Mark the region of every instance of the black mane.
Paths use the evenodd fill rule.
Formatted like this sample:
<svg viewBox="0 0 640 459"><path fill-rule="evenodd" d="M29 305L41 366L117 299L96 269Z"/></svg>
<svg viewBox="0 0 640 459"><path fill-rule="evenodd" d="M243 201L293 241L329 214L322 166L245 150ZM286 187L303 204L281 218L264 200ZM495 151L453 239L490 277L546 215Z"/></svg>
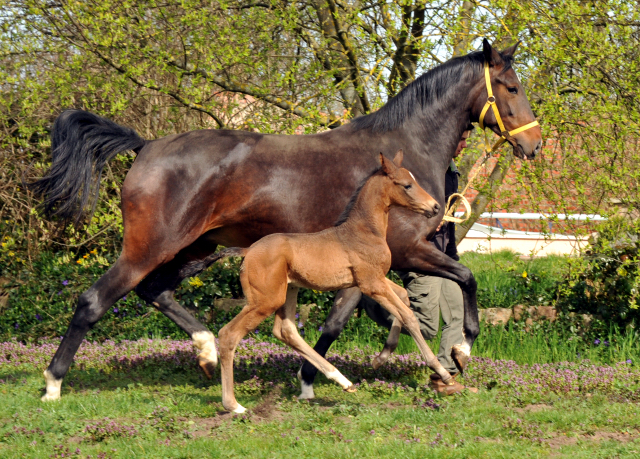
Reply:
<svg viewBox="0 0 640 459"><path fill-rule="evenodd" d="M432 69L416 79L405 87L402 91L392 98L380 109L370 114L356 118L350 124L355 130L370 129L374 132L388 132L399 128L418 110L422 111L426 106L445 101L451 97L459 97L459 93L455 91L456 87L452 82L466 81L471 77L476 79L483 70L484 56L482 51L476 51L463 56L454 58ZM511 68L512 60L511 56L503 56L504 66L503 72Z"/></svg>
<svg viewBox="0 0 640 459"><path fill-rule="evenodd" d="M346 222L353 208L362 189L368 180L375 175L381 171L381 166L380 168L375 169L372 173L363 179L354 192L351 196L345 208L334 224L334 226L339 226Z"/></svg>

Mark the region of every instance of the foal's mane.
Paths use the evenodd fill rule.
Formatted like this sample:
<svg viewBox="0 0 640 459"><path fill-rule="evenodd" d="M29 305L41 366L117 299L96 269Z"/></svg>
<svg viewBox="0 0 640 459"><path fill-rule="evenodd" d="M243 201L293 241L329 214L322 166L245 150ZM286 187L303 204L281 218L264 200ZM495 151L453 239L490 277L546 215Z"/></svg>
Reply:
<svg viewBox="0 0 640 459"><path fill-rule="evenodd" d="M352 210L362 189L368 180L375 175L379 173L382 169L382 167L379 167L370 174L362 180L354 192L351 196L345 208L334 224L334 226L339 226L346 222L349 217Z"/></svg>
<svg viewBox="0 0 640 459"><path fill-rule="evenodd" d="M421 110L430 105L442 104L452 97L457 97L461 96L455 89L458 83L467 81L471 78L478 78L483 70L484 56L482 51L476 51L463 56L454 58L430 70L416 79L405 87L402 91L392 98L380 109L370 114L356 118L350 124L355 130L370 129L374 132L387 132L400 128L417 110ZM503 72L511 68L512 62L512 56L502 56L504 65Z"/></svg>

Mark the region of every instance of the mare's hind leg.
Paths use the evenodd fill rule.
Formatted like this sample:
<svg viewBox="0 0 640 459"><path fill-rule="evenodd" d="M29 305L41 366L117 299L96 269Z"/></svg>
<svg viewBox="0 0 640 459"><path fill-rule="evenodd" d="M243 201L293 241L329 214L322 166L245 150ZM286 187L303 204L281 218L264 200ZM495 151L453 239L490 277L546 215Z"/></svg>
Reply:
<svg viewBox="0 0 640 459"><path fill-rule="evenodd" d="M350 391L355 391L351 382L346 378L332 365L309 346L299 334L295 322L295 313L297 306L298 287L289 286L287 290L287 295L285 303L276 313L275 321L273 331L275 337L284 342L297 351L326 376L340 385L345 390Z"/></svg>
<svg viewBox="0 0 640 459"><path fill-rule="evenodd" d="M79 297L75 312L70 324L50 364L44 373L46 381L46 394L42 397L43 401L58 400L60 396L62 382L85 335L116 301L133 289L148 272L155 267L147 260L144 265L131 263L122 255L109 270L85 292Z"/></svg>
<svg viewBox="0 0 640 459"><path fill-rule="evenodd" d="M399 338L402 328L400 321L395 317L391 326L389 335L381 352L373 359L372 365L375 371L384 364L395 350L399 342ZM392 282L387 285L389 285L404 304L408 307L410 307L410 301L406 289Z"/></svg>
<svg viewBox="0 0 640 459"><path fill-rule="evenodd" d="M217 248L215 244L202 243L202 244L194 245L183 251L170 262L160 267L146 277L135 289L137 294L164 314L188 334L192 339L196 348L200 350L198 357L198 363L208 378L212 378L218 360L214 334L196 319L175 300L174 295L175 290L184 278L196 275L214 262L218 257L211 253Z"/></svg>
<svg viewBox="0 0 640 459"><path fill-rule="evenodd" d="M352 316L354 311L362 297L362 293L358 287L352 287L338 292L328 316L324 323L321 336L313 349L320 355L324 357L332 344L339 336L348 321ZM314 365L305 360L298 373L298 378L301 384L301 393L298 398L303 399L314 399L313 383L318 370Z"/></svg>

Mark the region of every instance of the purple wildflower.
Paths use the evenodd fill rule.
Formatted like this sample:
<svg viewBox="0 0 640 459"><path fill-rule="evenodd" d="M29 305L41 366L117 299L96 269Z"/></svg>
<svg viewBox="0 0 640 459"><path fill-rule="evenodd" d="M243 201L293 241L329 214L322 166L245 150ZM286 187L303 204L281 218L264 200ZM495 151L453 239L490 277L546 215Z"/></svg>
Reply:
<svg viewBox="0 0 640 459"><path fill-rule="evenodd" d="M14 326L14 327L16 330L19 329L19 323L16 322Z"/></svg>
<svg viewBox="0 0 640 459"><path fill-rule="evenodd" d="M113 311L116 315L119 311L119 308L115 307L113 310Z"/></svg>
<svg viewBox="0 0 640 459"><path fill-rule="evenodd" d="M122 300L125 301L127 300L127 296L125 296L127 295L123 296Z"/></svg>
<svg viewBox="0 0 640 459"><path fill-rule="evenodd" d="M595 345L599 345L601 341L599 339L595 339L594 343Z"/></svg>
<svg viewBox="0 0 640 459"><path fill-rule="evenodd" d="M631 359L627 359L626 362L627 364L631 364L632 362L632 360Z"/></svg>
<svg viewBox="0 0 640 459"><path fill-rule="evenodd" d="M40 315L38 314L35 315L36 320L41 321L42 319Z"/></svg>
<svg viewBox="0 0 640 459"><path fill-rule="evenodd" d="M303 324L300 322L298 322L298 328L303 328Z"/></svg>
<svg viewBox="0 0 640 459"><path fill-rule="evenodd" d="M603 344L607 347L611 344L607 341L603 341L605 342Z"/></svg>
<svg viewBox="0 0 640 459"><path fill-rule="evenodd" d="M67 281L69 280L63 280L62 283L63 286L67 286L69 282Z"/></svg>

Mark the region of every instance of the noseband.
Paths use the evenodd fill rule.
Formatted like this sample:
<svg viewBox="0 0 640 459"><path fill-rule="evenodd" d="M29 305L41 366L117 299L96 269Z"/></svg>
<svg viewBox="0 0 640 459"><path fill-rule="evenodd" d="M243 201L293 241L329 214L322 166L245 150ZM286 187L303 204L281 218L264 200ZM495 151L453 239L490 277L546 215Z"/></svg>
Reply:
<svg viewBox="0 0 640 459"><path fill-rule="evenodd" d="M484 124L484 118L490 107L492 108L494 114L501 132L501 137L493 146L490 150L487 150L487 155L493 152L505 142L512 139L512 136L538 125L540 124L535 120L532 122L517 128L511 131L506 130L501 118L496 102L496 98L493 94L490 78L489 69L489 64L485 60L484 65L485 78L488 95L487 101L482 109L479 120L479 124L481 129L485 130L485 150L488 143L488 139Z"/></svg>

